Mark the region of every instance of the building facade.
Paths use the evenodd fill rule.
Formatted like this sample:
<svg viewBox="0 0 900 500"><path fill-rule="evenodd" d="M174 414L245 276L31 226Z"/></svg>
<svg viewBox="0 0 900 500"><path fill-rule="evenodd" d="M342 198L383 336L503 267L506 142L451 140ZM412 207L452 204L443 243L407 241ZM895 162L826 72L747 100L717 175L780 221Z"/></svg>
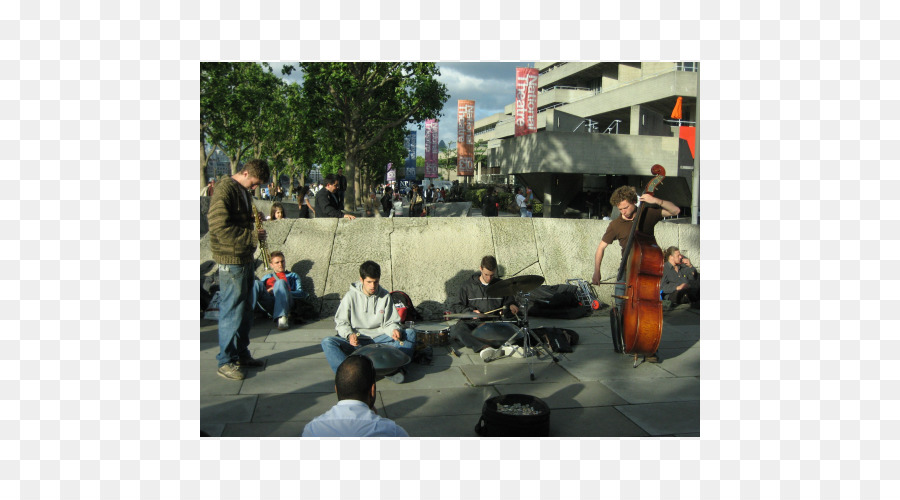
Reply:
<svg viewBox="0 0 900 500"><path fill-rule="evenodd" d="M699 64L694 62L539 62L534 65L539 71L537 133L516 137L514 133L515 102L507 105L504 111L475 122L475 140L487 142L487 155L476 171L476 179L483 181L504 181L508 175L514 175L543 199L547 216L560 217L575 196L588 190L607 192L618 184L641 185L654 163L666 167L665 191L657 193L683 207L690 207L695 145L680 137L681 126L696 126ZM680 96L682 119L676 121L671 115Z"/></svg>

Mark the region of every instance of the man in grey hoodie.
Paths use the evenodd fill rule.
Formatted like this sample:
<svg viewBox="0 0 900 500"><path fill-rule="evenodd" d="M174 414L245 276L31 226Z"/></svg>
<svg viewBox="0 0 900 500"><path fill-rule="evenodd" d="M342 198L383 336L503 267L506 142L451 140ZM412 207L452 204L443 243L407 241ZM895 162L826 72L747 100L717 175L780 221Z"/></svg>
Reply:
<svg viewBox="0 0 900 500"><path fill-rule="evenodd" d="M380 286L380 266L372 261L366 261L360 267L360 282L351 284L349 291L342 299L335 316L337 335L323 339L321 345L331 369L336 373L338 368L344 360L358 348L372 343L385 344L397 348L412 358L415 350L415 331L411 329L402 330L400 326L400 318L394 307L388 291ZM388 378L397 383L401 383L404 377L402 369Z"/></svg>

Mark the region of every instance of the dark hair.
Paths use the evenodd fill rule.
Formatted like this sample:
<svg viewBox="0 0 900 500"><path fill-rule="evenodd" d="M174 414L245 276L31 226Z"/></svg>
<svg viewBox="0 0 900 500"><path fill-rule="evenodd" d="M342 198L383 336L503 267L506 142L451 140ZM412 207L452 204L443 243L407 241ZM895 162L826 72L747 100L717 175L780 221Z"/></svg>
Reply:
<svg viewBox="0 0 900 500"><path fill-rule="evenodd" d="M270 211L270 219L274 220L275 219L275 215L276 209L281 209L283 218L286 218L286 213L283 205L279 202L276 202L272 204Z"/></svg>
<svg viewBox="0 0 900 500"><path fill-rule="evenodd" d="M335 174L329 174L325 176L324 181L324 185L326 186L335 184L338 182L337 178Z"/></svg>
<svg viewBox="0 0 900 500"><path fill-rule="evenodd" d="M279 256L286 261L286 258L282 251L274 251L269 254L270 259L269 259L271 263L271 261L274 257Z"/></svg>
<svg viewBox="0 0 900 500"><path fill-rule="evenodd" d="M373 361L364 355L349 355L339 366L335 375L335 384L337 396L339 401L348 399L368 402L371 388L375 382L376 374Z"/></svg>
<svg viewBox="0 0 900 500"><path fill-rule="evenodd" d="M373 261L366 261L361 264L359 271L361 280L362 279L370 278L375 279L380 279L381 271L379 265Z"/></svg>
<svg viewBox="0 0 900 500"><path fill-rule="evenodd" d="M270 173L270 168L267 162L261 159L252 159L244 164L241 171L247 171L250 176L258 178L262 183L266 183L269 181Z"/></svg>
<svg viewBox="0 0 900 500"><path fill-rule="evenodd" d="M481 267L489 271L497 271L497 262L495 257L491 255L486 255L488 256L484 256L481 262Z"/></svg>

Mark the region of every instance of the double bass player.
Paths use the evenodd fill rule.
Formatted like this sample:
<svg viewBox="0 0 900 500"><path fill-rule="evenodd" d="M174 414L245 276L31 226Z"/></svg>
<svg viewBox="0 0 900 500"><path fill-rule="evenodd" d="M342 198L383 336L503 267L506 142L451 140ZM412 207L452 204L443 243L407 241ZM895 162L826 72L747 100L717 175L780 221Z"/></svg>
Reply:
<svg viewBox="0 0 900 500"><path fill-rule="evenodd" d="M611 221L596 250L594 262L593 284L599 285L601 281L600 269L606 246L617 240L623 250L631 232L633 222L637 212L638 197L635 188L631 186L622 186L615 190L610 198L611 206L618 208L619 216ZM656 197L649 193L644 193L640 198L641 203L648 203L647 212L643 220L643 227L637 229L652 236L655 226L663 217L679 215L680 209L673 203ZM614 295L619 296L624 295L626 288L624 284L616 284ZM658 362L658 357L656 353L645 359L652 363ZM616 298L616 305L621 308L623 300Z"/></svg>

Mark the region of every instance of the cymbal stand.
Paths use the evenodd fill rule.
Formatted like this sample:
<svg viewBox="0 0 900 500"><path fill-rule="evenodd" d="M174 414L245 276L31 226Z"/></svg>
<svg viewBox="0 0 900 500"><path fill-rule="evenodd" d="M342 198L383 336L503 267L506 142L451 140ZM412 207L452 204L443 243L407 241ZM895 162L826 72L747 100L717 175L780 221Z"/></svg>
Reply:
<svg viewBox="0 0 900 500"><path fill-rule="evenodd" d="M529 328L528 313L529 298L530 294L519 291L517 294L517 300L521 307L524 318L522 322L522 326L517 328L516 332L503 344L513 347L513 352L519 348L513 342L521 335L523 339L523 354L528 358L530 378L533 381L535 377L533 368L534 358L538 355L537 346L543 347L547 353L551 356L554 362L558 363L559 359L554 355L551 348L547 345ZM533 337L535 344L531 345Z"/></svg>

